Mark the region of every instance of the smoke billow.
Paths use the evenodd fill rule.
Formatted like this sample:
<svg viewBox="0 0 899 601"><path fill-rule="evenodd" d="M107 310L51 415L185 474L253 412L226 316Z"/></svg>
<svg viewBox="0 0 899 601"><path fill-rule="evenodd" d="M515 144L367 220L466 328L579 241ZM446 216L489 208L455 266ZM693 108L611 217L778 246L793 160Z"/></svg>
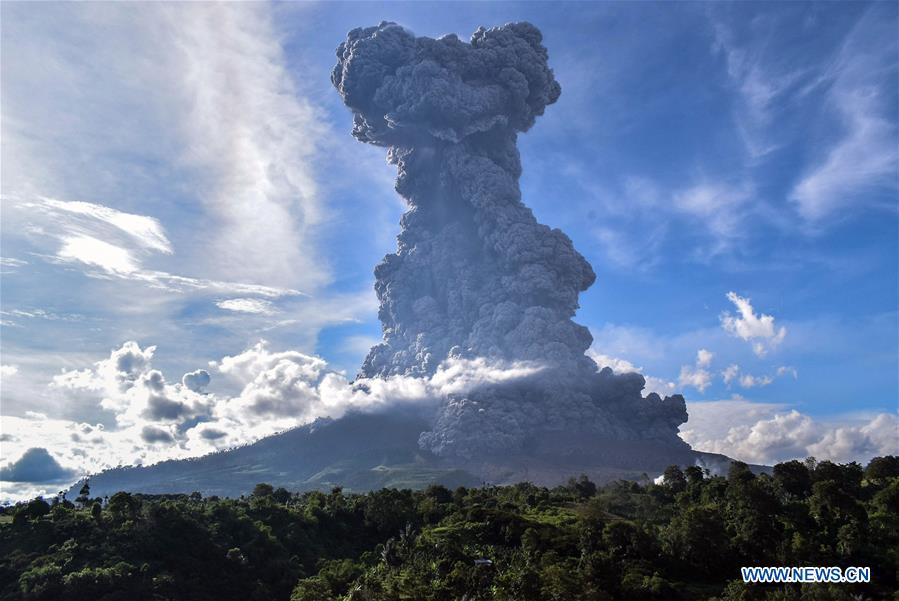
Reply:
<svg viewBox="0 0 899 601"><path fill-rule="evenodd" d="M641 396L645 381L641 374L614 374L607 368L602 370L584 353L593 341L588 329L572 321L580 294L595 281L594 271L564 233L539 223L520 199L521 163L516 141L560 95L539 30L529 23L515 23L492 29L478 29L467 44L453 34L437 39L418 37L397 24L384 22L376 27L354 29L339 47L331 80L354 115L353 135L360 141L386 147L389 162L397 166L396 190L411 206L402 218L397 251L386 256L375 271L384 340L370 351L361 369L360 377L431 376L446 358L539 362L545 369L525 383L487 385L463 394L448 394L430 431L421 434L420 444L438 454L463 456L518 448L540 431L586 431L608 439L636 440L647 439L683 446L676 429L687 417L683 397Z"/></svg>

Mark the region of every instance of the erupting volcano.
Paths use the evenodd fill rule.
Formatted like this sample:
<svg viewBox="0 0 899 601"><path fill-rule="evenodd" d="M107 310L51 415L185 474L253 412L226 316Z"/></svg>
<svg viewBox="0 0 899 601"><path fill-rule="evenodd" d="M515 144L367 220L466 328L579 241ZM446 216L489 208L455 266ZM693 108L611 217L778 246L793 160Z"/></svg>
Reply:
<svg viewBox="0 0 899 601"><path fill-rule="evenodd" d="M386 147L388 161L397 166L396 190L411 207L402 217L397 252L387 255L375 271L384 341L371 349L359 375L367 378L397 375L429 377L447 357L482 358L500 362L528 362L542 367L536 376L510 384L484 386L464 395L451 395L443 400L432 428L420 435L420 445L440 456L469 458L477 454L520 450L545 432L581 432L605 440L634 441L645 440L685 448L676 431L688 419L683 396L641 395L646 380L637 373L616 375L599 367L584 353L593 341L588 329L571 321L578 307L578 296L596 280L592 267L562 231L540 224L521 199L519 183L522 167L516 141L560 95L539 30L528 22L475 31L468 43L451 34L438 39L418 37L395 23L382 22L379 26L352 30L338 49L332 82L353 114L353 134L359 141Z"/></svg>

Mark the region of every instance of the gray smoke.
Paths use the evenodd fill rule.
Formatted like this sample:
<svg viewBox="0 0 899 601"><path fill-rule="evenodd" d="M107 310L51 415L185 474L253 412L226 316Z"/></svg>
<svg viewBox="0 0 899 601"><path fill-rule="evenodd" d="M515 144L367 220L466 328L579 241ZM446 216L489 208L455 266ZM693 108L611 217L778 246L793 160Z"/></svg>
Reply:
<svg viewBox="0 0 899 601"><path fill-rule="evenodd" d="M645 379L639 374L616 375L598 366L584 354L593 341L588 329L571 321L578 306L578 296L596 280L592 268L564 233L539 223L522 202L518 182L522 169L516 141L560 95L539 30L529 23L515 23L492 29L478 29L467 44L453 34L437 39L417 36L395 23L382 22L379 26L352 30L339 48L331 80L354 115L353 135L360 141L386 147L388 162L397 166L396 189L411 207L402 217L397 252L387 255L375 271L384 341L372 348L359 373L368 378L395 375L430 376L446 357L483 357L499 361L533 361L546 366L539 377L518 385L488 386L466 395L446 398L431 431L422 434L420 444L438 454L463 456L519 448L532 436L546 430L585 430L610 439L651 439L682 446L676 430L687 418L683 397L642 396Z"/></svg>

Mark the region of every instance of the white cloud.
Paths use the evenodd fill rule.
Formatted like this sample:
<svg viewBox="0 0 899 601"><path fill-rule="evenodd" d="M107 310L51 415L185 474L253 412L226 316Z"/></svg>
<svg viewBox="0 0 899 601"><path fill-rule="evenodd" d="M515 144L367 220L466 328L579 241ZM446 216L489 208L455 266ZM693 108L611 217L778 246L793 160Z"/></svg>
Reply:
<svg viewBox="0 0 899 601"><path fill-rule="evenodd" d="M784 405L752 402L738 397L728 401L696 402L688 404L690 419L681 430L682 437L696 449L723 454L748 462L770 464L781 461L809 456L843 462L854 460L864 462L877 455L896 454L899 450L899 420L893 415L884 413L863 421L850 417L840 418L835 422L822 421L794 410L786 410Z"/></svg>
<svg viewBox="0 0 899 601"><path fill-rule="evenodd" d="M892 191L889 209L895 211L895 193L897 178L897 154L895 110L896 50L895 17L882 14L887 6L872 5L848 35L833 66L819 82L829 84L827 105L836 116L836 123L829 123L829 130L840 132L816 165L811 166L792 190L791 198L802 217L814 223L828 217L843 209L861 206L867 192L878 189Z"/></svg>
<svg viewBox="0 0 899 601"><path fill-rule="evenodd" d="M711 364L714 354L706 349L699 349L697 352L696 361L694 366L684 365L681 367L678 382L681 386L690 386L695 388L702 393L712 382L712 373L706 369Z"/></svg>
<svg viewBox="0 0 899 601"><path fill-rule="evenodd" d="M742 297L733 292L728 292L727 297L737 308L740 316L735 316L727 312L722 313L720 320L722 326L726 332L743 340L751 342L753 351L757 356L762 357L766 355L769 349L774 348L782 342L787 332L785 327L776 328L774 316L763 314L756 314L751 304L751 299Z"/></svg>
<svg viewBox="0 0 899 601"><path fill-rule="evenodd" d="M2 426L5 432L16 431L16 440L4 440L4 456L17 457L39 440L41 446L53 449L64 469L74 469L80 474L122 464L148 464L166 459L189 457L249 442L326 416L339 417L351 409L372 410L397 404L428 405L450 394L463 394L480 385L525 379L540 371L540 366L527 363L494 363L484 359L466 360L453 357L442 363L431 378L394 377L350 382L344 374L334 371L324 359L296 351L272 351L264 340L234 356L227 356L212 364L211 369L237 385L238 393L227 395L203 391L211 379L208 371L198 370L185 374L180 383L170 384L152 364L157 349L129 341L89 368L64 371L55 377L50 386L57 395L76 397L93 396L94 402L115 414L115 426L109 429L97 424L54 419L32 412L21 418L3 416Z"/></svg>
<svg viewBox="0 0 899 601"><path fill-rule="evenodd" d="M183 374L181 382L184 387L194 392L203 393L206 386L208 386L211 380L210 374L205 370L199 369L194 371Z"/></svg>
<svg viewBox="0 0 899 601"><path fill-rule="evenodd" d="M236 298L219 301L215 304L220 308L230 311L236 312L269 315L273 314L275 311L271 302L266 300L246 298Z"/></svg>
<svg viewBox="0 0 899 601"><path fill-rule="evenodd" d="M749 374L742 374L739 380L740 386L744 388L762 387L771 384L774 380L769 376L765 375L761 376L756 376Z"/></svg>
<svg viewBox="0 0 899 601"><path fill-rule="evenodd" d="M767 59L766 54L772 50L766 38L765 43L740 45L735 39L734 32L722 22L713 22L714 36L713 50L724 54L727 64L727 73L736 93L734 116L738 132L751 159L758 160L781 146L780 132L772 126L779 115L777 109L784 99L806 75L805 69L795 69L795 61L784 61L787 69ZM769 21L764 23L760 18L757 22L764 25L766 31L773 30L774 24ZM782 58L778 53L777 58Z"/></svg>
<svg viewBox="0 0 899 601"><path fill-rule="evenodd" d="M526 363L497 364L484 360L447 359L431 378L394 377L350 382L344 374L331 369L324 359L296 351L274 351L264 341L211 364L211 370L237 385L236 393L228 395L205 391L211 376L205 369L191 372L172 385L153 365L156 349L129 341L89 368L64 371L50 385L57 395L91 395L96 403L115 414L115 427L58 419L31 412L24 418L3 417L4 432L16 431L16 437L4 438L4 454L9 457L19 456L39 439L43 447L52 448L62 467L84 473L122 464L150 464L164 459L189 457L248 442L326 416L338 417L351 409L372 410L397 404L426 405L449 394L462 394L480 385L527 378L540 371L540 366ZM895 451L896 417L884 414L864 423L847 419L836 425L820 422L777 404L753 403L739 397L726 401L689 403L690 421L682 428L682 436L696 448L755 462L770 462L808 454L841 460L858 459ZM612 365L619 371L635 371L629 362L592 353L598 363ZM698 363L708 356L697 352Z"/></svg>
<svg viewBox="0 0 899 601"><path fill-rule="evenodd" d="M4 365L0 365L0 376L9 377L13 376L18 373L18 366L14 365L8 365L2 364Z"/></svg>
<svg viewBox="0 0 899 601"><path fill-rule="evenodd" d="M183 261L211 279L259 284L277 288L315 290L330 280L329 268L316 249L316 229L326 217L313 163L321 157L330 131L322 112L297 88L282 47L271 4L97 5L60 6L44 11L40 20L31 19L24 9L7 11L3 17L15 26L4 37L4 50L16 49L16 65L4 71L4 170L3 193L44 198L45 208L67 213L72 220L91 219L121 231L140 246L164 254L179 246ZM156 220L132 209L151 203L161 221L175 211L184 217L172 246ZM92 202L63 202L54 198L115 199L115 209ZM100 235L96 238L127 248Z"/></svg>
<svg viewBox="0 0 899 601"><path fill-rule="evenodd" d="M293 289L189 277L144 267L144 261L154 253L170 254L174 252L164 230L157 220L143 215L124 213L102 205L80 201L65 201L43 198L33 201L14 196L6 196L10 209L24 215L26 226L33 243L39 246L46 244L45 239L59 246L49 254L35 254L48 262L84 265L86 275L96 278L123 280L170 292L251 294L271 298L302 295L300 291Z"/></svg>
<svg viewBox="0 0 899 601"><path fill-rule="evenodd" d="M110 225L127 234L143 246L149 249L168 254L173 254L172 246L158 220L154 218L142 215L127 213L102 205L81 201L64 201L48 198L41 198L41 203L47 208L60 212L67 212L78 215L82 215Z"/></svg>
<svg viewBox="0 0 899 601"><path fill-rule="evenodd" d="M778 368L774 376L770 375L755 375L743 372L738 364L732 364L720 373L725 384L729 386L731 383L735 382L745 389L756 387L763 387L769 385L774 382L775 377L782 377L786 375L793 375L795 380L798 376L798 372L793 368L783 366Z"/></svg>
<svg viewBox="0 0 899 601"><path fill-rule="evenodd" d="M179 67L165 75L177 74L173 91L185 147L183 159L207 184L200 200L217 219L218 231L209 241L217 270L224 267L229 277L290 287L300 285L314 290L328 279L327 268L310 243L313 229L323 218L312 162L327 131L319 110L299 95L289 74L268 6L249 4L217 5L170 5L152 12L172 37L173 59Z"/></svg>
<svg viewBox="0 0 899 601"><path fill-rule="evenodd" d="M696 365L699 367L709 367L713 358L714 358L714 354L706 349L698 349L697 354Z"/></svg>
<svg viewBox="0 0 899 601"><path fill-rule="evenodd" d="M742 231L739 226L744 217L746 203L752 198L752 190L748 184L736 185L721 181L700 181L700 182L673 195L673 206L681 212L696 218L701 226L707 228L716 239L717 245L712 251L720 251L734 239L742 236Z"/></svg>
<svg viewBox="0 0 899 601"><path fill-rule="evenodd" d="M798 371L796 368L789 366L778 366L776 373L779 378L786 375L791 375L795 381L798 377Z"/></svg>
<svg viewBox="0 0 899 601"><path fill-rule="evenodd" d="M28 264L27 261L9 257L0 257L0 274L9 274L17 272L19 268Z"/></svg>
<svg viewBox="0 0 899 601"><path fill-rule="evenodd" d="M77 261L90 266L97 267L116 275L126 276L136 271L138 267L132 255L128 250L90 236L81 235L79 236L69 236L62 238L62 246L57 253L57 257L64 261Z"/></svg>
<svg viewBox="0 0 899 601"><path fill-rule="evenodd" d="M736 364L732 364L726 368L722 372L722 377L725 384L729 384L737 378L740 372L740 367Z"/></svg>
<svg viewBox="0 0 899 601"><path fill-rule="evenodd" d="M712 374L705 369L684 365L681 369L678 380L678 383L682 386L689 386L697 389L702 393L707 387L711 385L712 379Z"/></svg>
<svg viewBox="0 0 899 601"><path fill-rule="evenodd" d="M842 461L859 460L864 460L874 456L880 456L888 454L894 455L899 454L899 421L894 414L881 413L866 423L855 426L839 426L826 429L820 440L808 446L808 451L813 455L819 458L831 458Z"/></svg>
<svg viewBox="0 0 899 601"><path fill-rule="evenodd" d="M4 351L11 340L35 353L65 353L61 341L75 339L91 350L133 337L171 340L184 360L212 358L281 320L305 318L314 293L318 307L344 296L325 292L331 270L318 248L347 233L329 226L341 205L324 195L370 182L376 167L379 178L390 176L382 152L331 134L329 118L308 99L334 94L328 79L308 77L309 55L293 43L286 57L284 33L302 37L301 30L281 31L274 5L48 5L37 20L26 7L4 9L3 51L16 58L3 72L3 131L2 232L4 256L28 258L27 269L13 260L3 262L4 285L9 272L20 294L4 296L4 311L32 309L13 304L27 297L29 304L62 313L59 302L102 326L29 323L3 315L3 325L22 326L4 338ZM389 185L361 200L375 225L390 224L392 240L400 201ZM277 299L278 317L245 319L218 310L214 302L235 297L261 301ZM332 315L322 315L291 324L299 345L311 349L321 326ZM196 330L218 316L223 320L209 350L199 351ZM10 393L15 405L47 406L18 387ZM322 177L324 164L334 173L352 167L357 179ZM373 243L354 237L358 252ZM333 314L350 315L347 307L334 307ZM373 318L376 310L350 316ZM39 367L44 374L53 369L51 364Z"/></svg>

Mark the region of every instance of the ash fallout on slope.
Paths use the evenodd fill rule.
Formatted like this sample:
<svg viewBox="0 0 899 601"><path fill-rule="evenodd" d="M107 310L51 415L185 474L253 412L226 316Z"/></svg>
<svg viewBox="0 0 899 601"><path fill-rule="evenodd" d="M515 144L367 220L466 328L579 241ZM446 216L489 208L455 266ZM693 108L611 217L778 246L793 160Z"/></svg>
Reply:
<svg viewBox="0 0 899 601"><path fill-rule="evenodd" d="M397 166L396 190L410 206L402 218L396 253L388 254L375 270L384 341L372 348L361 368L360 377L430 376L447 357L484 358L499 362L530 362L543 366L539 373L521 382L484 386L464 395L451 395L442 401L431 430L421 434L419 445L439 455L463 457L517 450L544 431L577 431L612 440L650 440L683 449L687 446L677 435L678 426L688 420L683 396L641 395L646 382L640 373L615 374L608 368L601 369L584 353L593 341L588 329L572 321L580 293L593 284L596 274L564 233L537 222L531 210L523 204L518 183L522 169L516 141L560 95L539 30L527 22L477 30L467 44L452 34L436 39L417 36L395 23L383 22L379 26L353 29L339 48L331 80L354 115L353 135L360 141L387 148L388 162Z"/></svg>

